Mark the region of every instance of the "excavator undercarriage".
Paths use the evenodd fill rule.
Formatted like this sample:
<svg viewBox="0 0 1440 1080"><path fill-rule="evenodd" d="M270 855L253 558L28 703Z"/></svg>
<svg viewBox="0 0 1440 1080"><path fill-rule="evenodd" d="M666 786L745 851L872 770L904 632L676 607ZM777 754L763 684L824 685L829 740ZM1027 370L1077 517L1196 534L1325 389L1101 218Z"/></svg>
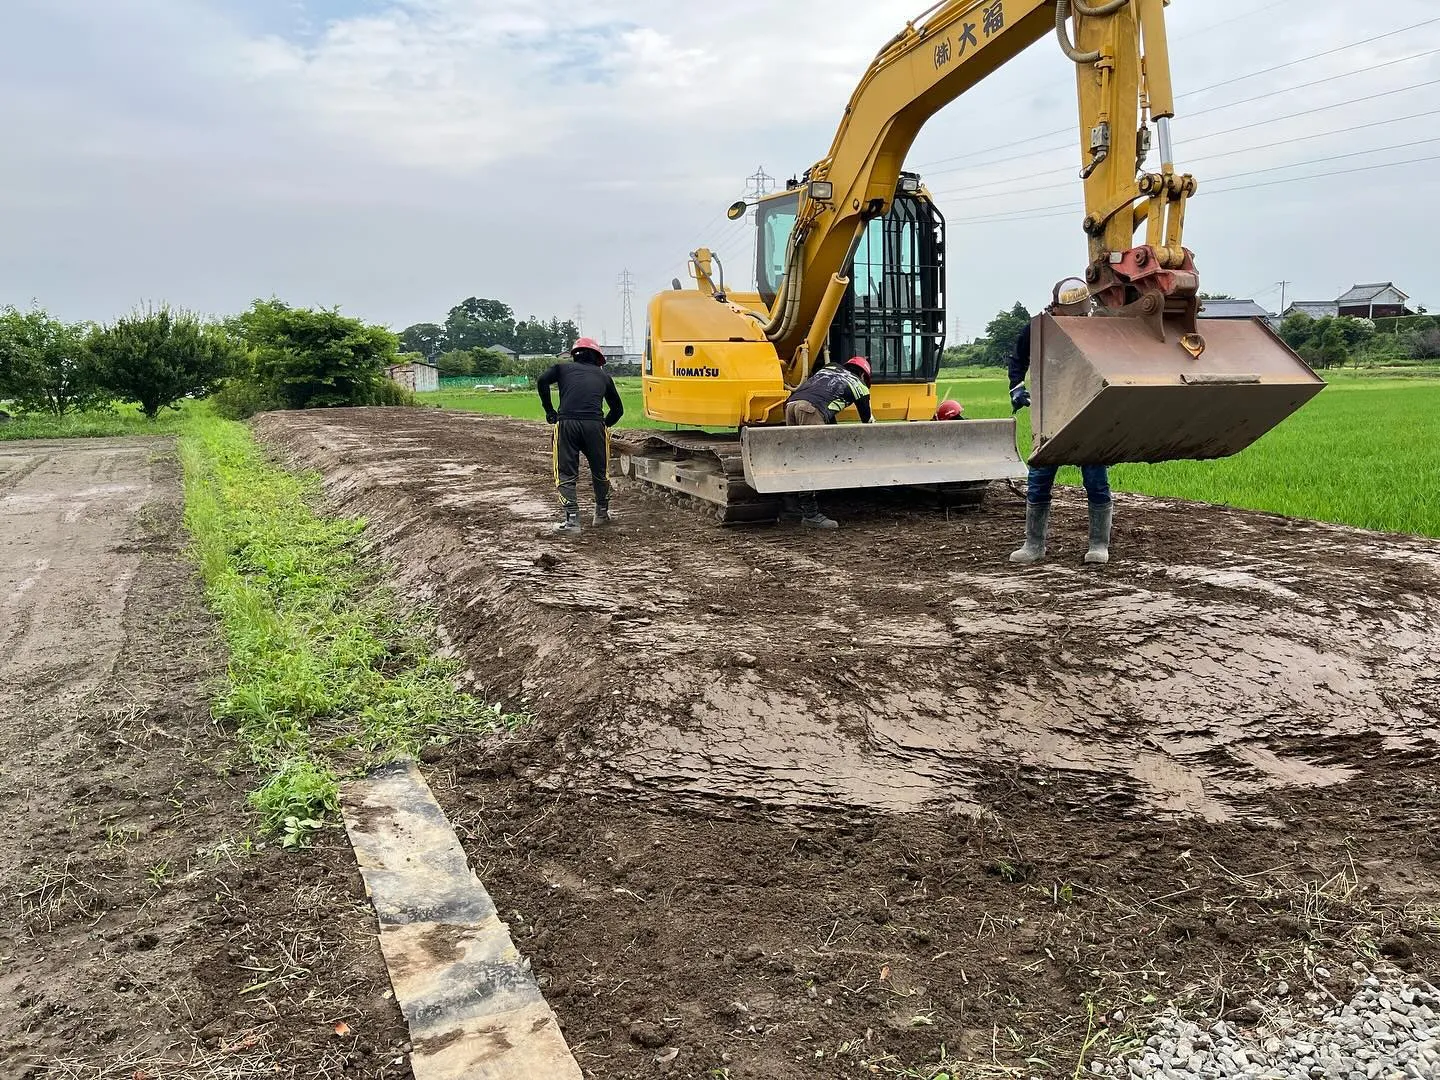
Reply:
<svg viewBox="0 0 1440 1080"><path fill-rule="evenodd" d="M1027 473L1016 446L1014 420L1000 419L877 425L835 425L804 427L747 427L737 436L694 431L655 432L627 443L620 453L621 475L711 504L722 523L771 522L781 517L785 495L800 492L853 492L879 488L908 488L950 506L979 505L991 481L1020 479Z"/></svg>

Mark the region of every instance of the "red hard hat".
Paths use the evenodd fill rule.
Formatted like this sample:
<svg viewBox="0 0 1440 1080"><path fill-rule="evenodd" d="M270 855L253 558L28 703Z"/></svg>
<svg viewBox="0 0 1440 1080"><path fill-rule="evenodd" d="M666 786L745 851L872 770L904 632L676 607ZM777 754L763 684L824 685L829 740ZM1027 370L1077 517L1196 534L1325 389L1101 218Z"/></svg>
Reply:
<svg viewBox="0 0 1440 1080"><path fill-rule="evenodd" d="M951 420L961 418L963 409L959 402L952 399L947 399L939 403L936 413L936 420Z"/></svg>
<svg viewBox="0 0 1440 1080"><path fill-rule="evenodd" d="M572 356L582 350L590 350L597 354L601 365L605 364L605 355L601 347L594 339L587 337L580 337L573 344L570 351Z"/></svg>
<svg viewBox="0 0 1440 1080"><path fill-rule="evenodd" d="M869 361L864 357L856 356L847 361L845 366L851 367L860 373L867 385L871 384L872 373Z"/></svg>

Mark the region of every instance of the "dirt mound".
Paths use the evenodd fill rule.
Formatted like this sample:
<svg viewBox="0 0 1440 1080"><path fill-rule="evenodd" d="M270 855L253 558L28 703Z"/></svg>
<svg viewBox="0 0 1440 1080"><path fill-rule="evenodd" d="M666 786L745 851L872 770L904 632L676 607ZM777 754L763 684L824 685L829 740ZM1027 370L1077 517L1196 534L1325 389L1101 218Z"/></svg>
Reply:
<svg viewBox="0 0 1440 1080"><path fill-rule="evenodd" d="M1433 544L1220 509L1122 497L1110 567L1081 569L1083 512L1073 499L1059 503L1053 562L1030 572L1008 566L1024 511L1002 487L985 510L955 514L884 498L828 506L844 527L831 536L785 528L724 529L633 489L618 493L619 529L554 540L547 433L539 424L397 408L262 417L258 431L297 463L320 469L339 511L367 516L372 540L416 601L434 605L478 692L527 709L535 720L515 737L431 754L429 777L520 946L531 958L588 1075L786 1080L980 1065L1070 1075L1078 1058L1111 1056L1149 1012L1173 998L1251 1023L1278 991L1328 1000L1355 980L1349 964L1382 952L1419 971L1438 964L1440 861L1432 826L1439 813L1440 550Z"/></svg>
<svg viewBox="0 0 1440 1080"><path fill-rule="evenodd" d="M976 810L975 790L998 766L1067 770L1111 804L1220 819L1244 813L1257 794L1281 786L1328 786L1352 775L1344 748L1359 735L1399 754L1440 750L1440 551L1432 544L1189 504L1122 498L1117 513L1115 564L1102 571L1080 566L1082 512L1062 501L1053 561L1019 573L1004 560L1019 534L1021 507L1002 490L984 510L950 515L892 505L832 506L846 526L830 536L783 528L722 529L633 491L619 494L620 529L567 543L539 535L555 517L546 499L547 442L540 425L429 411L338 411L267 419L261 429L305 463L322 469L343 511L363 514L410 586L441 604L443 622L480 688L521 703L562 737L556 784L646 797L724 799L792 808L910 810L937 805Z"/></svg>

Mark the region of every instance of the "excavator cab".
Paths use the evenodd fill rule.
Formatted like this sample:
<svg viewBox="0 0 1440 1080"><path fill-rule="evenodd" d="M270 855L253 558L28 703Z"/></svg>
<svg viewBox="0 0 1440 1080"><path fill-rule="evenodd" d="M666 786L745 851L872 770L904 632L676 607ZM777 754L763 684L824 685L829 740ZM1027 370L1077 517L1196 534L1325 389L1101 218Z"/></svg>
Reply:
<svg viewBox="0 0 1440 1080"><path fill-rule="evenodd" d="M938 376L945 343L945 221L939 209L916 183L898 191L889 211L869 223L856 246L849 270L850 283L833 321L825 344L830 358L861 355L870 361L874 386L912 387L928 397ZM756 277L759 295L767 307L773 305L784 274L785 248L798 211L798 189L759 205Z"/></svg>

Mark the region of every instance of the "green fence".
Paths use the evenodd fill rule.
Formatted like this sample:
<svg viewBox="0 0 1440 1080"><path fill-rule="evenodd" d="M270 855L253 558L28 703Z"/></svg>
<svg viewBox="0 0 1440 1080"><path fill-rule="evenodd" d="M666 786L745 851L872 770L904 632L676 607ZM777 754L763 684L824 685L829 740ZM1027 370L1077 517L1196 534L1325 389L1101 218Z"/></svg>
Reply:
<svg viewBox="0 0 1440 1080"><path fill-rule="evenodd" d="M440 388L450 390L465 390L477 387L519 390L529 389L532 384L531 380L525 376L480 376L464 376L446 377L439 380Z"/></svg>

